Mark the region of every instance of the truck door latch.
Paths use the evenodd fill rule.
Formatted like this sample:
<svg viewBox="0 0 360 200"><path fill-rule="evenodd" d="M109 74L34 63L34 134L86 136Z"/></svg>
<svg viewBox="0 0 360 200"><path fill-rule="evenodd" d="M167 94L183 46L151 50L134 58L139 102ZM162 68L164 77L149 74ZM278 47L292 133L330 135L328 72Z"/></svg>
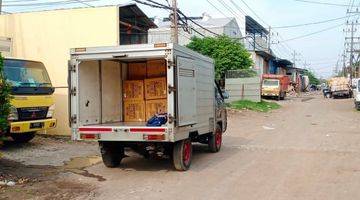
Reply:
<svg viewBox="0 0 360 200"><path fill-rule="evenodd" d="M169 85L168 88L169 95L171 92L175 92L176 90L177 89L173 86Z"/></svg>
<svg viewBox="0 0 360 200"><path fill-rule="evenodd" d="M75 96L76 96L76 87L72 87L74 88L71 88L70 93L70 95Z"/></svg>
<svg viewBox="0 0 360 200"><path fill-rule="evenodd" d="M175 63L173 61L169 61L168 60L167 65L169 69L172 67L176 67Z"/></svg>

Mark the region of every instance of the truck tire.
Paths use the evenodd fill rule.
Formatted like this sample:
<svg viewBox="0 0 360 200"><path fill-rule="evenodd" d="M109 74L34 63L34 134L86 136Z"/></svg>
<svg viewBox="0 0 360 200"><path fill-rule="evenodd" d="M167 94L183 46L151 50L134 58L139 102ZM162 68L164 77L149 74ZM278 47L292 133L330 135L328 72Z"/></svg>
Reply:
<svg viewBox="0 0 360 200"><path fill-rule="evenodd" d="M124 147L122 146L117 142L99 142L100 149L102 157L103 162L105 166L109 168L113 168L119 166L121 161L124 157Z"/></svg>
<svg viewBox="0 0 360 200"><path fill-rule="evenodd" d="M284 91L282 94L281 92L280 100L284 100L286 95L286 93Z"/></svg>
<svg viewBox="0 0 360 200"><path fill-rule="evenodd" d="M22 133L12 134L10 135L13 140L17 143L26 143L33 139L35 137L35 133L37 132L29 132L27 133Z"/></svg>
<svg viewBox="0 0 360 200"><path fill-rule="evenodd" d="M221 126L217 124L216 127L215 133L214 134L210 134L208 141L209 141L208 145L211 152L214 153L219 152L221 148L222 144L222 131Z"/></svg>
<svg viewBox="0 0 360 200"><path fill-rule="evenodd" d="M175 143L173 149L173 154L172 159L173 157L173 163L176 170L181 171L186 171L190 168L192 157L192 144L190 139L184 139L186 140L182 140Z"/></svg>

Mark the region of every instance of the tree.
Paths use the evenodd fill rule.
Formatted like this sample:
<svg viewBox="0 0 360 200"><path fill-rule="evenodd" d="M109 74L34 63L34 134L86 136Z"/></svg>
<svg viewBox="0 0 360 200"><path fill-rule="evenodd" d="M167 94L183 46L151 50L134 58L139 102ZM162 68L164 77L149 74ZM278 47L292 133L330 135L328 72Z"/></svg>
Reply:
<svg viewBox="0 0 360 200"><path fill-rule="evenodd" d="M4 63L2 57L0 53L0 137L1 139L1 135L8 129L8 114L9 116L11 106L10 101L11 98L10 93L11 90L10 85L6 79L4 72Z"/></svg>
<svg viewBox="0 0 360 200"><path fill-rule="evenodd" d="M214 37L205 37L203 38L193 37L191 41L187 46L189 48L204 55L211 57L215 60L215 70L217 79L221 79L225 78L226 71L231 70L236 70L240 69L249 70L253 63L250 57L250 53L246 50L243 44L236 40L224 35L220 36Z"/></svg>
<svg viewBox="0 0 360 200"><path fill-rule="evenodd" d="M304 75L308 76L309 78L309 80L310 84L317 85L321 84L320 83L320 80L316 77L315 73L309 69L306 69L304 73Z"/></svg>

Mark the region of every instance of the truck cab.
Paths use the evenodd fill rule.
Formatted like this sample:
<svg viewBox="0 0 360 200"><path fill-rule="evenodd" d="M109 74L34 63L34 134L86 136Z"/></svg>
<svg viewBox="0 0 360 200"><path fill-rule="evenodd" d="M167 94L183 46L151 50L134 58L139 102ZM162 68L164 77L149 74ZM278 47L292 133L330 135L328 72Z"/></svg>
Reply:
<svg viewBox="0 0 360 200"><path fill-rule="evenodd" d="M11 102L11 111L8 117L9 124L9 128L5 135L12 137L17 142L27 142L34 138L36 132L40 131L44 131L55 128L57 123L53 116L55 107L53 95L54 90L47 71L43 63L35 61L9 58L4 58L4 73L7 80L11 86L11 93L12 97Z"/></svg>
<svg viewBox="0 0 360 200"><path fill-rule="evenodd" d="M288 76L284 75L280 75L264 74L262 78L262 89L261 96L264 97L274 97L279 100L281 100L285 99L288 87L290 83L290 80Z"/></svg>

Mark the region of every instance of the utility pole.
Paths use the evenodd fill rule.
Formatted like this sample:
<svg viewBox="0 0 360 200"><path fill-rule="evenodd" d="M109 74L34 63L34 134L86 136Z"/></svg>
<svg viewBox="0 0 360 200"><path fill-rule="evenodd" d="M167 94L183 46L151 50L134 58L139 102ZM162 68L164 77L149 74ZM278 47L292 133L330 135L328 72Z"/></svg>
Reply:
<svg viewBox="0 0 360 200"><path fill-rule="evenodd" d="M172 17L171 34L171 42L174 43L178 44L178 23L177 6L177 2L176 0L172 0L172 10L173 8Z"/></svg>
<svg viewBox="0 0 360 200"><path fill-rule="evenodd" d="M351 35L350 50L350 81L352 81L353 75L353 65L354 49L354 31L355 33L354 26L354 22L352 22L351 25Z"/></svg>
<svg viewBox="0 0 360 200"><path fill-rule="evenodd" d="M296 62L300 60L296 59L296 56L301 55L298 53L296 53L295 49L293 53L292 52L293 60L294 67L296 67Z"/></svg>
<svg viewBox="0 0 360 200"><path fill-rule="evenodd" d="M345 51L342 55L343 61L342 59L343 63L343 68L342 73L343 71L343 76L346 77L346 58Z"/></svg>
<svg viewBox="0 0 360 200"><path fill-rule="evenodd" d="M268 50L270 54L271 48L271 26L269 26L268 40Z"/></svg>
<svg viewBox="0 0 360 200"><path fill-rule="evenodd" d="M0 16L2 13L2 0L0 0Z"/></svg>

